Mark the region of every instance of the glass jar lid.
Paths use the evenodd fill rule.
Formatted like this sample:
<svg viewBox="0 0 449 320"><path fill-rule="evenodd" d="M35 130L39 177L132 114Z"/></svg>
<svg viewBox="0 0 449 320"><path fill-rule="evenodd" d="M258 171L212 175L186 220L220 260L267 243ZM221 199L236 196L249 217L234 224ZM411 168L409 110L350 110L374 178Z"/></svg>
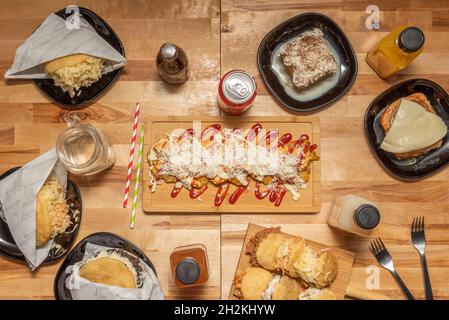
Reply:
<svg viewBox="0 0 449 320"><path fill-rule="evenodd" d="M367 204L365 204L360 206L355 210L354 215L354 219L356 224L360 227L364 229L372 229L376 227L379 223L380 221L380 212L375 206Z"/></svg>
<svg viewBox="0 0 449 320"><path fill-rule="evenodd" d="M175 274L176 278L182 283L186 285L189 285L194 283L199 279L200 273L200 268L198 264L194 259L190 258L183 259L185 260L180 261L176 267Z"/></svg>
<svg viewBox="0 0 449 320"><path fill-rule="evenodd" d="M398 44L401 49L406 52L410 53L415 52L421 48L424 45L425 39L424 33L418 28L416 27L408 27L401 32L398 37Z"/></svg>

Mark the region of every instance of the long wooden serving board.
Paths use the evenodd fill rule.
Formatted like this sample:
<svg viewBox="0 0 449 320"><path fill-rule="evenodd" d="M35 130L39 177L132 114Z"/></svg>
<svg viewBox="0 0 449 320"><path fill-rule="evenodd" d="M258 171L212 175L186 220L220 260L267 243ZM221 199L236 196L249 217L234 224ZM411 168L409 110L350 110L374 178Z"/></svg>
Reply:
<svg viewBox="0 0 449 320"><path fill-rule="evenodd" d="M337 277L329 288L337 297L337 299L344 299L350 278L355 254L345 250L337 248L330 248L338 262L338 272ZM251 266L250 257L246 252L246 248L251 238L253 238L257 232L261 231L266 228L253 224L249 224L245 238L234 278L241 272L244 272L247 268ZM308 245L312 247L313 249L319 251L330 247L312 241L306 240ZM235 287L233 283L229 296L229 300L238 300L233 294ZM293 235L285 234L289 236L293 237Z"/></svg>
<svg viewBox="0 0 449 320"><path fill-rule="evenodd" d="M255 182L251 181L250 185L235 204L230 204L228 199L236 187L231 184L227 197L219 207L214 206L214 197L218 188L210 183L207 190L198 199L190 199L188 190L183 190L173 199L170 194L175 184L167 184L163 182L158 186L156 192L152 193L149 188L149 167L146 155L153 144L175 129L188 129L193 127L193 121L201 121L201 130L212 124L219 123L224 128L237 128L246 129L251 128L254 124L259 123L267 130L272 129L279 129L279 136L290 132L295 140L302 134L308 134L312 142L318 145L317 153L320 154L320 134L319 119L314 117L299 117L293 116L279 117L199 117L145 117L145 158L143 178L143 210L148 213L168 212L175 213L183 213L187 212L198 213L239 213L243 212L280 213L312 213L320 211L320 161L315 161L312 166L312 173L306 189L301 191L301 199L294 201L290 193L286 194L281 204L277 207L266 198L259 201L254 194Z"/></svg>

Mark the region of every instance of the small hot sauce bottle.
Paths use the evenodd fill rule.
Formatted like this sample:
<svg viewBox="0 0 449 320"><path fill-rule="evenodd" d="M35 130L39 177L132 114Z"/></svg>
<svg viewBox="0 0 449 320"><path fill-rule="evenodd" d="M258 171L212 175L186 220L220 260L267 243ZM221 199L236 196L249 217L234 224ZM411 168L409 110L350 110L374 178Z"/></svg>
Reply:
<svg viewBox="0 0 449 320"><path fill-rule="evenodd" d="M207 254L207 250L205 246L201 244L195 244L191 245L183 246L174 249L170 256L170 261L171 271L174 281L175 286L180 288L185 287L198 286L204 284L209 279L209 271Z"/></svg>

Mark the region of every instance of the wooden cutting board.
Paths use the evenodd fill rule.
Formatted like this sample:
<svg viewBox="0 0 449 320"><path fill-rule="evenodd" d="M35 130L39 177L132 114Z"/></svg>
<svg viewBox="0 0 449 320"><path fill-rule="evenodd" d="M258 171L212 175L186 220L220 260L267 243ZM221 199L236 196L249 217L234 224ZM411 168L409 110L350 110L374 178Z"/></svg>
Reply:
<svg viewBox="0 0 449 320"><path fill-rule="evenodd" d="M212 124L217 123L221 124L223 128L236 128L247 129L259 122L265 130L278 129L280 135L290 132L295 140L302 134L308 134L312 142L318 145L317 153L320 153L319 119L312 117L297 117L293 116L275 117L199 117L145 117L145 155L143 179L143 208L145 212L150 213L164 212L177 213L187 212L198 213L233 213L250 212L273 213L312 213L320 211L320 161L313 162L311 178L306 189L301 191L302 197L294 202L290 193L286 194L280 206L276 207L268 199L258 200L254 194L254 180L234 205L229 203L228 199L236 187L231 185L228 192L227 197L219 208L214 205L214 199L218 188L210 183L208 189L201 195L200 199L191 199L187 190L182 190L175 199L170 196L174 184L168 184L164 182L158 186L155 193L151 193L149 186L149 167L146 156L151 146L173 130L178 129L188 129L194 127L194 121L201 121L201 130Z"/></svg>
<svg viewBox="0 0 449 320"><path fill-rule="evenodd" d="M331 250L338 262L338 272L337 277L329 288L333 292L335 293L338 299L344 299L347 287L350 280L351 273L353 262L355 255L354 253L338 248L331 248ZM255 234L265 228L261 226L253 224L249 224L245 238L234 278L241 272L242 272L251 266L250 257L246 252L246 248L251 238L255 236ZM307 240L307 244L317 251L330 248L326 246L312 241ZM235 288L233 283L229 296L229 300L238 300L233 294ZM292 237L294 235L285 234Z"/></svg>

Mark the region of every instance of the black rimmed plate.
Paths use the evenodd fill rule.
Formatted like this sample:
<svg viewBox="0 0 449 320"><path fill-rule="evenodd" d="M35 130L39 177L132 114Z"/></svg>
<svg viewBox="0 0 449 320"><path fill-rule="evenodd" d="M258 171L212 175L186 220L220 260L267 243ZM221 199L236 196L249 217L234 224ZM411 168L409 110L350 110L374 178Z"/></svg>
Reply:
<svg viewBox="0 0 449 320"><path fill-rule="evenodd" d="M67 254L76 239L81 221L82 213L82 201L81 194L78 187L71 179L67 179L67 191L66 195L67 203L69 206L69 211L71 218L71 226L62 234L56 236L54 244L50 250L48 256L44 261L43 264L49 264L57 262L60 259ZM26 262L24 257L14 240L7 224L1 217L0 220L0 254L8 258L22 263ZM21 167L16 167L7 171L0 176L0 180L5 178L20 168Z"/></svg>
<svg viewBox="0 0 449 320"><path fill-rule="evenodd" d="M449 95L437 84L429 80L423 79L410 79L395 85L382 93L375 98L368 107L365 115L364 124L366 137L373 152L379 162L385 169L389 173L395 177L404 180L418 180L435 173L442 169L449 164L449 133L443 139L443 145L439 149L432 151L426 155L406 160L399 161L390 154L380 149L380 145L384 138L384 134L379 122L380 118L386 107L396 100L410 95L414 93L424 93L437 113L449 128Z"/></svg>
<svg viewBox="0 0 449 320"><path fill-rule="evenodd" d="M54 293L57 300L73 300L70 291L66 287L65 283L69 274L65 273L66 268L82 260L84 256L86 244L89 243L101 246L113 248L121 249L139 258L152 269L156 276L156 271L151 261L137 246L125 239L117 235L106 232L101 232L92 234L81 240L65 259L57 272L54 284Z"/></svg>
<svg viewBox="0 0 449 320"><path fill-rule="evenodd" d="M62 106L70 108L80 108L92 103L107 90L110 85L116 80L122 69L120 68L104 75L96 82L89 87L85 87L81 89L81 93L72 98L70 96L67 92L63 92L61 88L54 85L54 81L51 79L35 79L34 82L44 95L46 95L49 99ZM125 56L125 51L123 45L117 35L105 21L95 13L83 7L79 7L79 11L82 16L94 29L100 36L122 55ZM54 13L58 16L65 19L73 13L66 13L66 9L62 9Z"/></svg>
<svg viewBox="0 0 449 320"><path fill-rule="evenodd" d="M266 85L273 96L285 107L290 110L297 112L310 112L324 107L334 102L344 95L352 86L356 78L358 69L357 58L348 38L340 27L333 20L326 16L318 13L305 13L292 18L284 22L277 26L264 37L259 46L257 59L259 70ZM300 101L293 98L287 93L284 86L278 79L272 68L272 56L278 46L294 37L301 35L299 34L317 27L323 32L325 38L329 43L337 55L341 62L339 79L333 86L319 96L311 100L305 101Z"/></svg>

